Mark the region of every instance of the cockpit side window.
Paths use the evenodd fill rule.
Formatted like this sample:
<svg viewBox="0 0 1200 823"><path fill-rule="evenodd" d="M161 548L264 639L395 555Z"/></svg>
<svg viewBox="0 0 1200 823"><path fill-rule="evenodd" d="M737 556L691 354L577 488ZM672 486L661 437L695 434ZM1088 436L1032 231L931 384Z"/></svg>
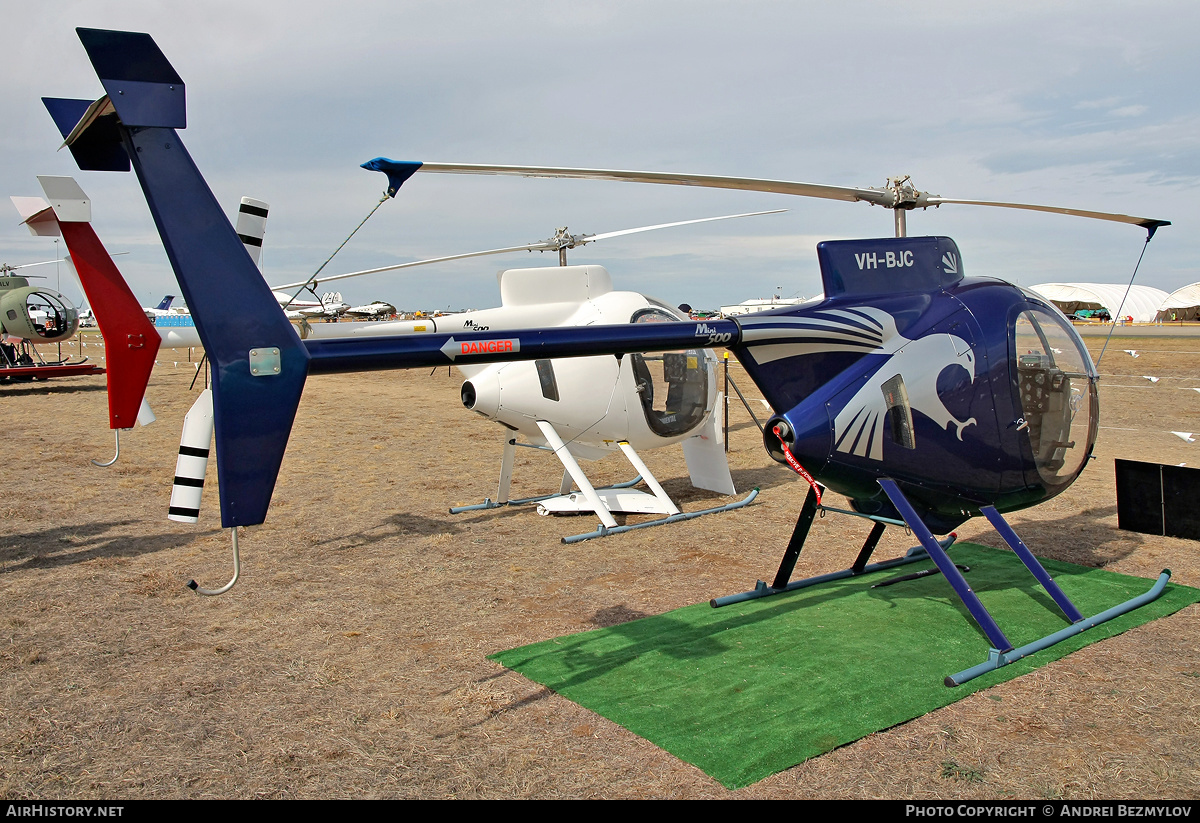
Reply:
<svg viewBox="0 0 1200 823"><path fill-rule="evenodd" d="M699 348L653 355L631 354L630 358L639 397L648 424L655 433L667 437L685 433L700 423L706 411L709 375L704 351ZM663 308L641 308L631 316L631 323L664 322L679 322L679 318Z"/></svg>

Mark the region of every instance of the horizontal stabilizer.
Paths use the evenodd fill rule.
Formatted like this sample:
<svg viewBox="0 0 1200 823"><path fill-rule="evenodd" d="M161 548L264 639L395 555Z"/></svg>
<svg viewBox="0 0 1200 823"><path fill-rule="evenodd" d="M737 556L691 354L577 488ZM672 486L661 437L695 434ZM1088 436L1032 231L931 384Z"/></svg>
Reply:
<svg viewBox="0 0 1200 823"><path fill-rule="evenodd" d="M143 127L186 128L185 96L183 81L149 34L82 28L78 28L77 33L108 96L122 123L129 128Z"/></svg>
<svg viewBox="0 0 1200 823"><path fill-rule="evenodd" d="M39 197L27 197L11 196L10 199L22 218L22 224L28 227L33 236L60 236L57 220L54 215L53 211L45 200Z"/></svg>
<svg viewBox="0 0 1200 823"><path fill-rule="evenodd" d="M97 101L43 97L43 102L63 137L67 147L81 170L114 171L130 171L130 161L117 128L117 116L106 96Z"/></svg>
<svg viewBox="0 0 1200 823"><path fill-rule="evenodd" d="M87 223L91 221L91 210L90 199L73 178L58 176L39 176L38 179L54 213L60 223Z"/></svg>

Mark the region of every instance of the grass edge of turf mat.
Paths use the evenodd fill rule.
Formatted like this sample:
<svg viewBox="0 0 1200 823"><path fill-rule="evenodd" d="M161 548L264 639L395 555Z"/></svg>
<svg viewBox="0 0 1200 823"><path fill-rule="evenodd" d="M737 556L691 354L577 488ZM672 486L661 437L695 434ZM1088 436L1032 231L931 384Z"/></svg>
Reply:
<svg viewBox="0 0 1200 823"><path fill-rule="evenodd" d="M1200 590L1171 583L1158 600L953 689L945 686L942 678L986 660L989 643L940 574L879 589L869 587L893 575L883 572L835 581L781 595L713 609L705 602L609 627L568 635L493 654L487 657L609 719L709 774L728 788L739 788L877 731L901 724L996 684L1010 680L1082 648L1200 601ZM971 564L967 579L1017 648L1070 624L1012 552L959 542L951 553L956 561ZM1087 618L1150 590L1152 580L1056 561L1041 562ZM903 570L917 570L931 564L916 563Z"/></svg>

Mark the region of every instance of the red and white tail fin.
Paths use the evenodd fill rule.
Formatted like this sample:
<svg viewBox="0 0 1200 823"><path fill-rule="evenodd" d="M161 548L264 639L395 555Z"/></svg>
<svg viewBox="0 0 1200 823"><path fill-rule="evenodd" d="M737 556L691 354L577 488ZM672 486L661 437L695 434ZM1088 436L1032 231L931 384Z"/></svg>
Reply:
<svg viewBox="0 0 1200 823"><path fill-rule="evenodd" d="M106 360L111 429L130 429L139 418L148 381L161 340L90 224L90 200L72 177L38 176L49 203L34 211L32 202L41 198L12 198L33 234L61 234L106 343ZM147 408L141 418L151 420L153 416Z"/></svg>

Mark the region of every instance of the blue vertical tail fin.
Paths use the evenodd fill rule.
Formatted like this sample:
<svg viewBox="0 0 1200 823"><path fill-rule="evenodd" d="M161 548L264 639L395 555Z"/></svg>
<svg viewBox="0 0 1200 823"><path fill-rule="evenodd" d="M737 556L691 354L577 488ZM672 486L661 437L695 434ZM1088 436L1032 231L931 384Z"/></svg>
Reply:
<svg viewBox="0 0 1200 823"><path fill-rule="evenodd" d="M105 89L107 97L83 110L79 123L65 129L70 107L59 101L46 101L69 145L83 145L87 150L85 162L117 156L114 140L134 168L213 369L214 416L223 527L254 525L264 521L308 369L308 354L174 130L186 126L184 83L148 34L78 29L79 36Z"/></svg>

